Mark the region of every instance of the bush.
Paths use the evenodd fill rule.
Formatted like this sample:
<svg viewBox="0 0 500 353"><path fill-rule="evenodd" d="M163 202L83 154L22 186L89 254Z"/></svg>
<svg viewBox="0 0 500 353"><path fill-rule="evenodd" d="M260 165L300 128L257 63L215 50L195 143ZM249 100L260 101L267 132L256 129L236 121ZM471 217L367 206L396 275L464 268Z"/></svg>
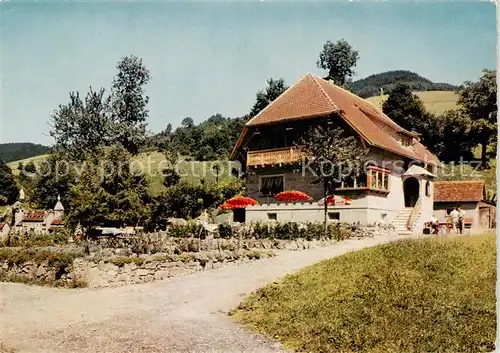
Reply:
<svg viewBox="0 0 500 353"><path fill-rule="evenodd" d="M49 266L53 267L60 266L70 266L75 258L84 255L80 253L58 252L45 250L10 248L0 248L0 261L5 261L10 265L16 264L17 265L30 261L37 265L47 262Z"/></svg>
<svg viewBox="0 0 500 353"><path fill-rule="evenodd" d="M189 262L194 261L195 258L193 254L191 253L183 253L179 255L179 260L183 262Z"/></svg>
<svg viewBox="0 0 500 353"><path fill-rule="evenodd" d="M34 234L30 233L20 234L15 234L11 235L10 240L10 247L21 247L44 246L51 246L68 244L69 240L69 235L65 229L60 229L53 233L47 234ZM2 246L6 246L6 240L2 241Z"/></svg>
<svg viewBox="0 0 500 353"><path fill-rule="evenodd" d="M233 236L233 231L230 225L228 224L220 224L218 230L220 239L221 238L229 238Z"/></svg>
<svg viewBox="0 0 500 353"><path fill-rule="evenodd" d="M123 267L126 264L131 264L133 263L137 265L137 266L141 266L145 261L145 259L144 258L136 257L116 257L109 259L108 262L115 265L119 267Z"/></svg>
<svg viewBox="0 0 500 353"><path fill-rule="evenodd" d="M183 181L176 185L170 187L163 193L157 196L153 199L153 203L151 219L146 226L147 230L163 229L164 221L170 217L189 219L199 216L203 210L216 208L226 200L244 191L244 184L242 180L238 179L232 180L225 180L218 183L210 183L196 184Z"/></svg>
<svg viewBox="0 0 500 353"><path fill-rule="evenodd" d="M261 253L258 251L252 250L254 251L250 251L246 253L246 256L250 259L260 259L261 257Z"/></svg>
<svg viewBox="0 0 500 353"><path fill-rule="evenodd" d="M174 255L171 255L164 254L160 255L157 255L153 256L152 261L165 262L174 262L178 260L178 256Z"/></svg>
<svg viewBox="0 0 500 353"><path fill-rule="evenodd" d="M72 289L79 288L84 288L88 286L88 280L84 278L74 278L76 279L72 279L67 286L69 288L74 288Z"/></svg>

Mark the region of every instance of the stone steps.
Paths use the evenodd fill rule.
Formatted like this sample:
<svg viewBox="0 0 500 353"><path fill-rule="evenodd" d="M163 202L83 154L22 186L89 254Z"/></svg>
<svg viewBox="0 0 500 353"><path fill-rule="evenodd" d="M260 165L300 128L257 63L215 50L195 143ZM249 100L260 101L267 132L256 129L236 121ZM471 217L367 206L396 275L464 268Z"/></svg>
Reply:
<svg viewBox="0 0 500 353"><path fill-rule="evenodd" d="M411 208L406 208L402 210L401 210L396 217L392 222L398 234L403 236L412 235L412 231L407 229L407 223L413 209ZM413 227L415 226L418 220L421 215L421 211L417 216L413 225Z"/></svg>

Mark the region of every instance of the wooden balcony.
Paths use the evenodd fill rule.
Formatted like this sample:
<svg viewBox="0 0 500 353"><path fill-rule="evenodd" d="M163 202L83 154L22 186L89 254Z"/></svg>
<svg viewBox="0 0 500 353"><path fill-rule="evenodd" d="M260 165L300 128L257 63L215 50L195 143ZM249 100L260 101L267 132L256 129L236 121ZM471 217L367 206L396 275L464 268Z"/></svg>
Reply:
<svg viewBox="0 0 500 353"><path fill-rule="evenodd" d="M262 166L281 165L292 164L297 162L301 160L304 153L297 147L285 147L287 148L270 149L266 150L250 151L247 152L247 166Z"/></svg>

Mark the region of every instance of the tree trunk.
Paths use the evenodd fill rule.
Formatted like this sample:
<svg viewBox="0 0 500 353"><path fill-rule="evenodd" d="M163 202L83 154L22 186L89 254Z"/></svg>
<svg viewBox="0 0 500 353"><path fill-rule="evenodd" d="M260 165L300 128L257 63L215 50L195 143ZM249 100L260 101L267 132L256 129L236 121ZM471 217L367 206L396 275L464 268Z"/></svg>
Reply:
<svg viewBox="0 0 500 353"><path fill-rule="evenodd" d="M328 205L327 201L328 191L328 183L325 179L324 184L324 233L325 239L327 236L327 219Z"/></svg>
<svg viewBox="0 0 500 353"><path fill-rule="evenodd" d="M89 234L88 236L89 229L87 229L83 232L85 232L84 237L84 254L89 255L90 255L90 243Z"/></svg>
<svg viewBox="0 0 500 353"><path fill-rule="evenodd" d="M488 164L487 155L487 148L488 144L487 141L483 141L481 144L481 163L482 161L481 169L486 169Z"/></svg>

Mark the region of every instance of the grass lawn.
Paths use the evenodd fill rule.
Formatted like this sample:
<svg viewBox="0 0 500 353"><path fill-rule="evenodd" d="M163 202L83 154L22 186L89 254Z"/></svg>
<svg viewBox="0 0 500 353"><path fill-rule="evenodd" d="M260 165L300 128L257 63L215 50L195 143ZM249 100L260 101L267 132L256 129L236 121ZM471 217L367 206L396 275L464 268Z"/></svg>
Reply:
<svg viewBox="0 0 500 353"><path fill-rule="evenodd" d="M428 111L438 114L441 114L448 110L455 109L458 96L455 92L451 91L425 91L421 92L414 92L423 102ZM383 102L388 98L387 94L382 96L376 96L366 99L380 108Z"/></svg>
<svg viewBox="0 0 500 353"><path fill-rule="evenodd" d="M408 240L366 249L334 258L306 268L295 274L286 276L282 281L268 285L249 296L233 312L234 319L254 330L281 341L289 348L307 352L491 352L495 350L496 318L495 306L496 260L495 235L483 235L417 240Z"/></svg>

